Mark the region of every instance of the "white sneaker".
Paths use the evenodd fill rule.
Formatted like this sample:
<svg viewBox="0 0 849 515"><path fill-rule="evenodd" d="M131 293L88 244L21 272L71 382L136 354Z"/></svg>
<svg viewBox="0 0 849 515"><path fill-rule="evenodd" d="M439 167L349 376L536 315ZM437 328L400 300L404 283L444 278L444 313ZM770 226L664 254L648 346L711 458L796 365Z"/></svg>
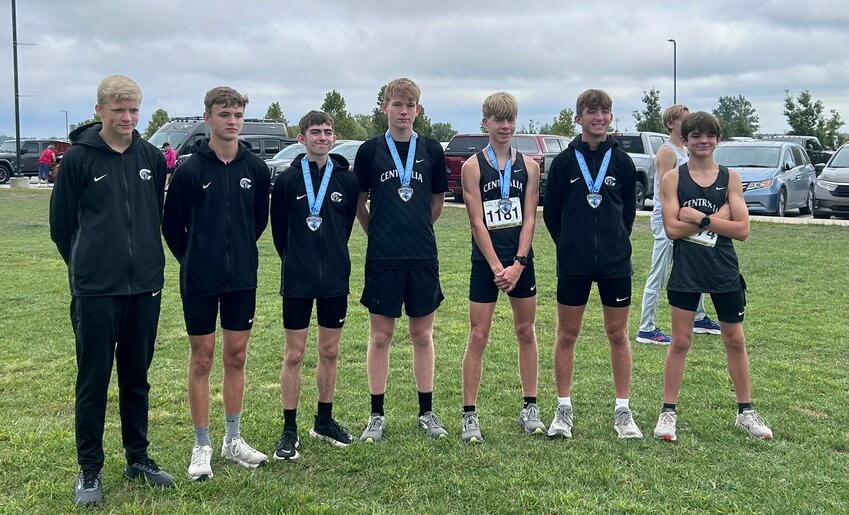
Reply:
<svg viewBox="0 0 849 515"><path fill-rule="evenodd" d="M654 431L654 437L657 439L662 439L668 441L677 441L676 430L677 413L673 411L663 411L660 415Z"/></svg>
<svg viewBox="0 0 849 515"><path fill-rule="evenodd" d="M572 438L573 416L572 406L568 405L558 405L553 420L548 429L547 434L550 437L557 437Z"/></svg>
<svg viewBox="0 0 849 515"><path fill-rule="evenodd" d="M203 481L213 478L213 473L211 467L211 458L213 450L211 446L205 445L203 446L195 445L192 451L192 455L190 464L188 468L188 475L191 480L196 481Z"/></svg>
<svg viewBox="0 0 849 515"><path fill-rule="evenodd" d="M265 465L268 460L267 456L251 447L241 438L235 438L228 444L222 442L221 456L226 459L248 468L254 468Z"/></svg>
<svg viewBox="0 0 849 515"><path fill-rule="evenodd" d="M739 427L750 435L758 438L767 439L771 439L773 435L771 429L764 423L755 410L745 410L736 416L735 426Z"/></svg>
<svg viewBox="0 0 849 515"><path fill-rule="evenodd" d="M642 433L634 421L632 411L628 408L617 408L615 411L614 428L620 439L640 439L644 437Z"/></svg>

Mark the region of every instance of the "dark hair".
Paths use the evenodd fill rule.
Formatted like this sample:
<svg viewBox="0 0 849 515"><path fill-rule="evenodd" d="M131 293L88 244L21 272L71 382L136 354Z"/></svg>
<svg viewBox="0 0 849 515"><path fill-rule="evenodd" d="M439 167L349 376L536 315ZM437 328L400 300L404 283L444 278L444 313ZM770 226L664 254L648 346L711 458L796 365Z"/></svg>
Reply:
<svg viewBox="0 0 849 515"><path fill-rule="evenodd" d="M205 111L211 114L213 106L219 105L225 108L232 107L246 107L249 101L247 96L241 94L232 88L224 86L220 86L212 89L207 92L204 101Z"/></svg>
<svg viewBox="0 0 849 515"><path fill-rule="evenodd" d="M162 148L169 147L172 145L168 142L164 142L166 143L163 143Z"/></svg>
<svg viewBox="0 0 849 515"><path fill-rule="evenodd" d="M598 89L589 89L585 91L577 98L575 116L582 116L585 108L591 108L612 109L613 100L605 91Z"/></svg>
<svg viewBox="0 0 849 515"><path fill-rule="evenodd" d="M715 135L717 139L721 139L721 127L716 117L711 113L703 111L699 111L690 114L683 119L681 130L682 138L686 141L690 133L696 132L709 135Z"/></svg>
<svg viewBox="0 0 849 515"><path fill-rule="evenodd" d="M306 135L307 129L311 126L327 124L334 128L334 120L332 116L322 111L312 110L301 118L298 125L300 134Z"/></svg>

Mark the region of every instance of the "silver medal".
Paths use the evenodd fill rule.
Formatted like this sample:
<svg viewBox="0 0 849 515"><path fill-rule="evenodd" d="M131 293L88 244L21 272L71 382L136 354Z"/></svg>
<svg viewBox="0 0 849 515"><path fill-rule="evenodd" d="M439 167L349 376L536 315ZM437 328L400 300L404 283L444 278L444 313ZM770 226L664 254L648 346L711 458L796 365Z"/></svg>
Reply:
<svg viewBox="0 0 849 515"><path fill-rule="evenodd" d="M409 201L413 194L413 188L409 187L402 187L398 189L398 191L399 197L405 202Z"/></svg>
<svg viewBox="0 0 849 515"><path fill-rule="evenodd" d="M602 195L597 193L589 193L586 198L589 205L595 210L600 204L602 200Z"/></svg>
<svg viewBox="0 0 849 515"><path fill-rule="evenodd" d="M311 231L317 231L321 225L323 219L319 216L308 216L306 219L306 223L308 227Z"/></svg>
<svg viewBox="0 0 849 515"><path fill-rule="evenodd" d="M499 209L503 214L505 214L509 213L512 207L512 203L511 200L507 199L500 199L498 203Z"/></svg>

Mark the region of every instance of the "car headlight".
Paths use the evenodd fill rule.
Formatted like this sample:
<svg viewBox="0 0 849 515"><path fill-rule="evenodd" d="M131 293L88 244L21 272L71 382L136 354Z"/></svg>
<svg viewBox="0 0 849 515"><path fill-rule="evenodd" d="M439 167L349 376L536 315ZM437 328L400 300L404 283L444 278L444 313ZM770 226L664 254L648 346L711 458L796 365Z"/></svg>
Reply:
<svg viewBox="0 0 849 515"><path fill-rule="evenodd" d="M767 188L773 185L774 179L768 179L760 181L752 181L748 183L745 187L745 191Z"/></svg>
<svg viewBox="0 0 849 515"><path fill-rule="evenodd" d="M830 192L832 192L836 190L838 186L838 184L821 179L817 179L817 185Z"/></svg>

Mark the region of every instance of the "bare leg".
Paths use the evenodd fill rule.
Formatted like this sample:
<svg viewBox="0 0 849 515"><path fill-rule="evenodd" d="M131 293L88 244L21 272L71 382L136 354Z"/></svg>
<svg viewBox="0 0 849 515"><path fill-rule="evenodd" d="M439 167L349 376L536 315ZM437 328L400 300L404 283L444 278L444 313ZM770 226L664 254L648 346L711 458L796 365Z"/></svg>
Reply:
<svg viewBox="0 0 849 515"><path fill-rule="evenodd" d="M495 303L484 303L470 302L469 308L470 324L470 330L466 349L463 360L463 399L464 405L475 405L481 379L483 355L488 342L493 314L495 309Z"/></svg>
<svg viewBox="0 0 849 515"><path fill-rule="evenodd" d="M569 306L558 303L558 322L553 355L556 386L559 397L570 396L573 376L575 346L577 338L580 332L584 313L586 306Z"/></svg>

